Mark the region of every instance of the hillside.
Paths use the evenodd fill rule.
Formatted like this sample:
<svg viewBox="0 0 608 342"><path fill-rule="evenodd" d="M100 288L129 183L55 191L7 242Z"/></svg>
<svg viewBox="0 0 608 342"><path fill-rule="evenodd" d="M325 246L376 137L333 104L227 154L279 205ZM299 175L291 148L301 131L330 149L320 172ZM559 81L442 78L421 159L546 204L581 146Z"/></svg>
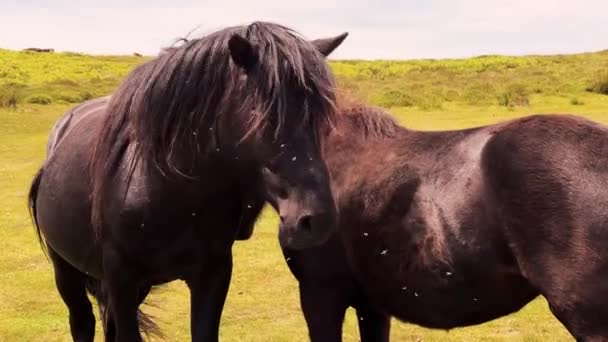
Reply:
<svg viewBox="0 0 608 342"><path fill-rule="evenodd" d="M0 105L5 107L27 103L47 104L54 103L77 103L90 98L110 93L130 70L146 59L138 57L93 56L68 53L40 53L0 50Z"/></svg>
<svg viewBox="0 0 608 342"><path fill-rule="evenodd" d="M595 93L608 94L608 50L600 52L570 55L510 57L500 56L483 56L469 59L390 61L332 61L331 64L343 88L369 103L387 107L415 107L420 110L436 110L450 104L473 106L501 105L506 107L529 106L536 95L567 98L573 104L584 104L584 99ZM109 94L123 77L136 65L145 61L146 57L91 56L67 53L37 53L0 50L0 104L5 107L28 103L48 104L53 103L77 103L89 98Z"/></svg>

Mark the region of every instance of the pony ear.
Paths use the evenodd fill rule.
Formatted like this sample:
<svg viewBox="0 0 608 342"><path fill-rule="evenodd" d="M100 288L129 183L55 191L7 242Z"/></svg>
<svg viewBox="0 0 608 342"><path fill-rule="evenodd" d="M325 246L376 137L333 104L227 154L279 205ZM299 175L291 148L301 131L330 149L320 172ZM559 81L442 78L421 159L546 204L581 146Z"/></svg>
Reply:
<svg viewBox="0 0 608 342"><path fill-rule="evenodd" d="M348 36L348 32L345 32L335 37L322 39L314 40L310 42L318 49L318 51L326 57L330 55L346 38Z"/></svg>
<svg viewBox="0 0 608 342"><path fill-rule="evenodd" d="M236 65L240 66L248 72L251 71L258 61L258 57L257 52L253 45L249 41L243 37L237 34L235 34L229 39L228 44L229 49L232 58Z"/></svg>

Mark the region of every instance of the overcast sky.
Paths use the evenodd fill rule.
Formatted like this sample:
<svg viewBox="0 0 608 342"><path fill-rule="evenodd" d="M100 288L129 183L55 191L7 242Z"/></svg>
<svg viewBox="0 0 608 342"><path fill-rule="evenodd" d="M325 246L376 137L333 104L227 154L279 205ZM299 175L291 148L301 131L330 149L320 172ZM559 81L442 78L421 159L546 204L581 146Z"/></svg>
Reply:
<svg viewBox="0 0 608 342"><path fill-rule="evenodd" d="M347 31L351 34L344 43L331 57L338 59L394 59L464 57L485 54L538 54L571 53L608 49L608 0L377 0L373 1L353 0L225 0L215 1L175 0L169 1L149 0L0 0L0 47L14 49L37 47L100 54L130 54L134 52L154 54L177 38L199 26L192 36L199 36L219 28L259 20L270 20L292 27L309 38L334 35Z"/></svg>

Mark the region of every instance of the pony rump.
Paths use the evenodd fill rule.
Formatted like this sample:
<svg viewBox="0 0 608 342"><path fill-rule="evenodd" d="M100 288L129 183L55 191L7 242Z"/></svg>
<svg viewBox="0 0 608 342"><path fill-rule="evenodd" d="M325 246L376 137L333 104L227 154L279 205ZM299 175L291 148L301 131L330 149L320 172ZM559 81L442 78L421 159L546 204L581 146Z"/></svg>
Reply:
<svg viewBox="0 0 608 342"><path fill-rule="evenodd" d="M274 23L256 22L248 26L230 27L199 39L193 39L180 46L167 49L158 57L141 65L132 71L111 98L107 110L107 115L98 135L90 162L92 185L92 222L98 234L102 223L101 213L106 185L121 163L126 150L130 145L134 146L130 170L140 161L148 170L156 168L164 177L192 178L196 157L215 150L214 139L219 117L228 113L238 114L234 119L248 119L243 123L247 129L241 140L253 135L257 139L269 128L273 128L275 141L291 135L297 130L314 124L316 132L326 125L330 125L336 109L335 82L323 55L309 42L290 29ZM254 67L246 73L233 62L228 43L236 34L247 39L256 50L258 60ZM179 157L174 151L181 151Z"/></svg>

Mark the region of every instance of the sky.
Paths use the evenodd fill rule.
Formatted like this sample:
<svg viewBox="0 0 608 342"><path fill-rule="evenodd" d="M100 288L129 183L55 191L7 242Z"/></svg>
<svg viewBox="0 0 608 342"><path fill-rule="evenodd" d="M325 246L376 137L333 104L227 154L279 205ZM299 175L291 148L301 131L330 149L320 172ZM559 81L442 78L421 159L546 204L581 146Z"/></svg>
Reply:
<svg viewBox="0 0 608 342"><path fill-rule="evenodd" d="M456 58L490 54L502 54L513 55L575 53L608 49L608 0L328 0L223 0L219 1L193 0L104 0L0 0L0 48L19 49L34 47L97 54L127 54L138 53L152 55L194 29L191 37L199 37L209 32L228 26L246 24L256 20L272 21L291 27L309 39L321 38L349 32L349 38L331 55L332 59L381 59Z"/></svg>

